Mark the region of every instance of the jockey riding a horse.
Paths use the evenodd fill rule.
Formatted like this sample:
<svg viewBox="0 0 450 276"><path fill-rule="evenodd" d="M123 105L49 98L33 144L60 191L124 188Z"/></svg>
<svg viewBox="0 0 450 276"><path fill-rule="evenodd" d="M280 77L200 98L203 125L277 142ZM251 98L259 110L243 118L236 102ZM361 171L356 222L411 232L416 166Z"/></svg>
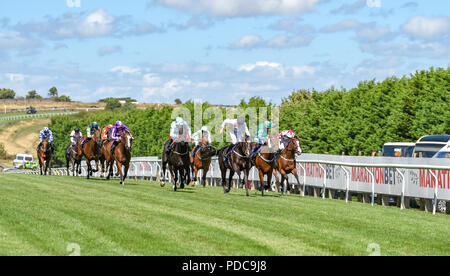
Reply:
<svg viewBox="0 0 450 276"><path fill-rule="evenodd" d="M70 139L72 146L72 148L74 151L77 141L82 139L80 138L84 138L83 137L82 133L79 128L75 128L71 133L70 135Z"/></svg>
<svg viewBox="0 0 450 276"><path fill-rule="evenodd" d="M176 120L171 123L171 125L169 141L167 141L164 147L164 152L168 155L170 152L173 144L177 138L186 138L181 140L190 141L192 135L191 130L188 124L183 118L177 116ZM186 137L177 137L180 135L180 130L182 130L185 128L187 131L187 133L183 133L183 131L181 131Z"/></svg>
<svg viewBox="0 0 450 276"><path fill-rule="evenodd" d="M52 144L53 139L53 135L51 130L47 127L44 127L43 130L41 130L39 134L39 138L40 142L37 148L38 153L40 149L41 148L43 139L48 138L48 141L50 145L52 152L54 151L54 148Z"/></svg>
<svg viewBox="0 0 450 276"><path fill-rule="evenodd" d="M111 153L114 157L114 150L118 143L119 144L120 142L120 137L121 137L123 132L126 131L130 133L131 135L131 132L128 127L121 122L122 121L117 121L115 125L113 127L111 133L111 140L115 141L114 142L111 147Z"/></svg>
<svg viewBox="0 0 450 276"><path fill-rule="evenodd" d="M270 121L266 121L264 122L258 126L256 135L255 140L256 140L256 144L252 151L250 155L250 158L253 164L254 164L256 157L256 156L261 148L266 142L266 138L270 135L270 129L273 128L272 124Z"/></svg>
<svg viewBox="0 0 450 276"><path fill-rule="evenodd" d="M95 130L99 130L99 126L97 122L94 122L88 126L86 130L86 136L82 142L81 145L83 148L85 143L92 139L92 136L95 132Z"/></svg>
<svg viewBox="0 0 450 276"><path fill-rule="evenodd" d="M240 117L236 119L226 119L222 124L222 126L220 132L222 135L226 126L230 126L228 132L231 138L233 146L234 145L235 145L239 142L244 142L246 141L246 137L250 137L250 133L246 124L244 117ZM234 147L228 146L228 149L224 156L225 160L226 161L227 161L230 155L233 148Z"/></svg>
<svg viewBox="0 0 450 276"><path fill-rule="evenodd" d="M111 125L105 126L102 130L101 137L102 141L108 141L112 138L111 137L112 130L114 126L110 124Z"/></svg>
<svg viewBox="0 0 450 276"><path fill-rule="evenodd" d="M194 141L195 146L194 147L192 152L192 156L194 159L196 152L196 151L199 147L199 145L202 141L202 137L207 137L208 145L211 145L211 134L207 126L203 126L199 131L195 132L192 136L192 138Z"/></svg>
<svg viewBox="0 0 450 276"><path fill-rule="evenodd" d="M288 129L290 130L285 130L280 133L277 137L278 138L280 142L280 147L279 145L280 150L282 150L288 145L289 141L289 139L292 139L296 137L296 135L292 129Z"/></svg>

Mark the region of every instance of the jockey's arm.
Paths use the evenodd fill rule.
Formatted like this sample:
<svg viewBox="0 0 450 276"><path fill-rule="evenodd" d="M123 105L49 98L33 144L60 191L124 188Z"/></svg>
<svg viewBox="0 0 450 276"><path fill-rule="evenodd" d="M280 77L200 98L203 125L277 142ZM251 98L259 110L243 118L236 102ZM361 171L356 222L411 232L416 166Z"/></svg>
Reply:
<svg viewBox="0 0 450 276"><path fill-rule="evenodd" d="M178 136L178 134L176 134L176 127L177 129L176 124L177 123L173 122L171 124L170 132L170 136L173 138Z"/></svg>

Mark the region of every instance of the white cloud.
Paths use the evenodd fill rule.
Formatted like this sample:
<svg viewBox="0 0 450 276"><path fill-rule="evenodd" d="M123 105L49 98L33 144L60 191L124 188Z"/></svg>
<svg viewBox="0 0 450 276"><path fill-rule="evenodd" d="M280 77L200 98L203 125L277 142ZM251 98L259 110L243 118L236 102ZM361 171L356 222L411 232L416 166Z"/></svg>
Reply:
<svg viewBox="0 0 450 276"><path fill-rule="evenodd" d="M228 17L236 17L255 16L269 14L276 15L297 14L313 10L316 4L323 0L248 0L244 1L240 0L156 0L155 2L170 8L174 8L179 10L197 13L205 13L213 16Z"/></svg>
<svg viewBox="0 0 450 276"><path fill-rule="evenodd" d="M4 75L11 81L9 82L22 82L24 81L26 76L22 74L10 73L8 73Z"/></svg>
<svg viewBox="0 0 450 276"><path fill-rule="evenodd" d="M142 71L138 68L133 68L126 66L117 66L110 69L110 72L116 73L127 74L140 74L141 72Z"/></svg>
<svg viewBox="0 0 450 276"><path fill-rule="evenodd" d="M37 33L50 39L57 40L79 38L91 38L107 36L113 34L116 30L116 18L103 9L98 9L88 14L83 19L83 14L74 14L72 13L66 14L58 18L50 18L46 21L42 22L32 22L25 24L19 24L15 26L15 29L25 33Z"/></svg>
<svg viewBox="0 0 450 276"><path fill-rule="evenodd" d="M424 38L430 38L450 33L450 21L448 17L432 17L416 16L411 18L402 26L402 30L408 34L415 37Z"/></svg>
<svg viewBox="0 0 450 276"><path fill-rule="evenodd" d="M243 37L232 45L231 48L246 49L254 48L261 44L263 40L262 39L262 38L256 35L244 35Z"/></svg>

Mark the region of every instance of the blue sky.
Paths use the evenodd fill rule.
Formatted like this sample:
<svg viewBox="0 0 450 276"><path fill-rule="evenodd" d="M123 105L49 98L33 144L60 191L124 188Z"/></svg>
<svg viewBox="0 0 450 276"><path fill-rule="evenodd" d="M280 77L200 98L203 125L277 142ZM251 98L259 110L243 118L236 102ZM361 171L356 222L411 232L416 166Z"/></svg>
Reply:
<svg viewBox="0 0 450 276"><path fill-rule="evenodd" d="M44 96L50 87L56 86L61 94L68 94L73 100L92 101L107 97L132 97L147 103L173 103L174 99L199 99L217 104L236 104L243 98L260 96L277 104L295 89L310 89L323 90L332 86L350 88L355 87L359 81L375 79L380 80L395 75L400 77L432 66L448 68L450 58L450 1L442 0L419 1L403 0L352 0L346 1L316 0L141 0L128 2L99 0L63 0L33 1L2 1L0 16L0 87L12 88L21 96L34 89Z"/></svg>

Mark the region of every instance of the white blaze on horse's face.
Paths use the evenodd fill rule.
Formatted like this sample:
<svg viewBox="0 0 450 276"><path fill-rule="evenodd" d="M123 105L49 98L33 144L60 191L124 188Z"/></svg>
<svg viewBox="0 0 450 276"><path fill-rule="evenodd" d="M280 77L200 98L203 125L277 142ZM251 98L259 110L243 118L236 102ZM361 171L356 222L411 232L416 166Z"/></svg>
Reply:
<svg viewBox="0 0 450 276"><path fill-rule="evenodd" d="M127 136L127 142L128 148L131 148L131 136Z"/></svg>
<svg viewBox="0 0 450 276"><path fill-rule="evenodd" d="M301 149L299 141L296 141L297 146L299 154L301 154L302 153L302 149Z"/></svg>

